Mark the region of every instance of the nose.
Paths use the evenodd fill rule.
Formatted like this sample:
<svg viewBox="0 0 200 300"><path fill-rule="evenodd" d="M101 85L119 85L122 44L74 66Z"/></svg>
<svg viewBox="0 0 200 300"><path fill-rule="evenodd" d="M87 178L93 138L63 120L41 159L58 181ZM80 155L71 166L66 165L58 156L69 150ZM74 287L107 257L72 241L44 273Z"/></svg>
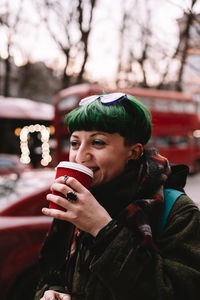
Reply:
<svg viewBox="0 0 200 300"><path fill-rule="evenodd" d="M91 160L91 156L92 158L90 151L89 153L89 149L83 145L81 145L77 151L75 160L76 160L77 163L82 164L86 163Z"/></svg>

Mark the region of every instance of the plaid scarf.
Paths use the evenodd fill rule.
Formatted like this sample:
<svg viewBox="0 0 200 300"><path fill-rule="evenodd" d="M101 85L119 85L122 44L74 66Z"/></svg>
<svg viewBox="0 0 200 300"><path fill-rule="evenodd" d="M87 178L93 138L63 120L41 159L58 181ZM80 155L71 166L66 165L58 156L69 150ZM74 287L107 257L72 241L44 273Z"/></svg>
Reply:
<svg viewBox="0 0 200 300"><path fill-rule="evenodd" d="M139 245L145 248L157 250L157 248L153 240L153 233L157 233L159 229L159 225L164 204L163 193L163 186L168 177L171 172L171 168L170 167L167 159L160 155L156 149L152 148L144 152L139 169L138 176L136 196L128 206L120 213L118 218L119 222L125 225L136 235L137 241Z"/></svg>

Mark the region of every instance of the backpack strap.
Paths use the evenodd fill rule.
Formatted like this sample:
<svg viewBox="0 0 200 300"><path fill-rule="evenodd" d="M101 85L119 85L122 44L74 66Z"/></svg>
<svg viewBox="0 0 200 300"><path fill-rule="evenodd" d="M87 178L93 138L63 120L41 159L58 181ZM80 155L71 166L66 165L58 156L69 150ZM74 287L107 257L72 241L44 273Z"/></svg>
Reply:
<svg viewBox="0 0 200 300"><path fill-rule="evenodd" d="M164 189L164 209L160 225L160 232L162 232L163 231L167 221L168 216L175 202L184 192L179 191L174 189Z"/></svg>

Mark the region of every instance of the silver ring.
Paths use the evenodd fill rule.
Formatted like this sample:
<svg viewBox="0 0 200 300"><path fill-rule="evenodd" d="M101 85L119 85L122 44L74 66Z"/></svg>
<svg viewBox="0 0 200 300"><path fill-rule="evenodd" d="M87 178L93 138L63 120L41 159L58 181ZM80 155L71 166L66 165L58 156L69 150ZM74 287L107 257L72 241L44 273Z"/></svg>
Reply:
<svg viewBox="0 0 200 300"><path fill-rule="evenodd" d="M67 181L69 177L68 175L64 175L64 182L67 186ZM52 298L52 300L53 300L53 299Z"/></svg>
<svg viewBox="0 0 200 300"><path fill-rule="evenodd" d="M67 200L68 200L72 202L76 202L77 201L77 197L76 193L72 192L73 191L68 191L66 195Z"/></svg>
<svg viewBox="0 0 200 300"><path fill-rule="evenodd" d="M57 300L57 298L53 298L50 300Z"/></svg>

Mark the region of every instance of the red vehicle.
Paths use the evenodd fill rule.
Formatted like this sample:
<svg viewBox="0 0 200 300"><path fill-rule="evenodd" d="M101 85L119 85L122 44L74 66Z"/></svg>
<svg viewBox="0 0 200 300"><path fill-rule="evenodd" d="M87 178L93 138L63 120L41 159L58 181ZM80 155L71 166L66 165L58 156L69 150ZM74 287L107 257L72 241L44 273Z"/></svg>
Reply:
<svg viewBox="0 0 200 300"><path fill-rule="evenodd" d="M49 188L54 176L54 170L46 169L40 169L32 170L20 161L20 138L15 133L24 128L28 129L26 137L28 141L28 134L36 131L36 133L51 125L54 114L54 108L49 104L32 101L28 99L10 98L0 97L0 124L2 131L0 149L0 242L0 295L2 300L21 299L31 300L37 278L37 263L40 250L44 239L52 220L46 217L41 214L41 208L48 205L46 198ZM22 140L27 147L28 144L22 135ZM8 149L10 153L5 152Z"/></svg>
<svg viewBox="0 0 200 300"><path fill-rule="evenodd" d="M148 89L126 89L125 92L130 93L139 99L150 109L152 116L152 121L153 127L152 138L150 141L148 146L153 146L157 148L162 155L168 158L171 163L181 164L187 164L190 169L190 173L195 173L200 171L200 128L198 110L198 104L191 95L187 95L180 92Z"/></svg>
<svg viewBox="0 0 200 300"><path fill-rule="evenodd" d="M37 279L37 274L38 270L37 265L39 253L44 239L53 219L41 215L41 208L48 205L46 195L49 191L50 184L53 180L54 176L54 170L35 170L33 171L25 171L16 182L12 175L0 178L0 258L0 294L2 300L32 299ZM2 183L6 180L6 185Z"/></svg>
<svg viewBox="0 0 200 300"><path fill-rule="evenodd" d="M149 108L152 114L152 121L153 127L152 138L147 146L153 146L157 148L162 155L167 157L171 163L182 163L187 164L190 168L190 172L194 173L200 170L200 128L197 104L194 100L191 95L187 95L180 92L137 88L123 88L120 91L134 95ZM65 114L78 105L80 99L93 94L102 94L104 89L98 85L82 84L62 90L57 96L55 106L55 131L57 142L57 160L63 159L67 157L69 149L69 142L68 135L65 124ZM111 90L107 90L107 92L113 92Z"/></svg>

